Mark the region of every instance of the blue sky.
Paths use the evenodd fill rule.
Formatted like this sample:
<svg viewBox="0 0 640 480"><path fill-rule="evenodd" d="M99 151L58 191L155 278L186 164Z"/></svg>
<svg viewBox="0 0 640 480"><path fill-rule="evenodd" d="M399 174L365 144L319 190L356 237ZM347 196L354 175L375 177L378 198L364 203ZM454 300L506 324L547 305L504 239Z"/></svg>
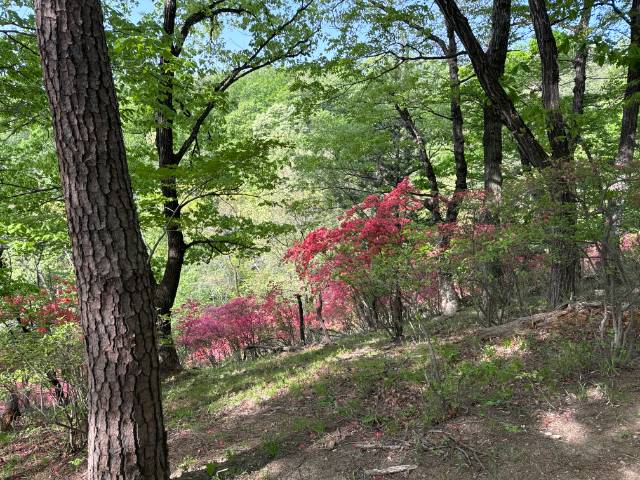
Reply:
<svg viewBox="0 0 640 480"><path fill-rule="evenodd" d="M229 49L242 49L247 47L250 37L245 33L237 29L228 27L223 30L222 36ZM139 0L137 6L133 11L140 14L150 13L154 11L154 4L161 3L153 0Z"/></svg>

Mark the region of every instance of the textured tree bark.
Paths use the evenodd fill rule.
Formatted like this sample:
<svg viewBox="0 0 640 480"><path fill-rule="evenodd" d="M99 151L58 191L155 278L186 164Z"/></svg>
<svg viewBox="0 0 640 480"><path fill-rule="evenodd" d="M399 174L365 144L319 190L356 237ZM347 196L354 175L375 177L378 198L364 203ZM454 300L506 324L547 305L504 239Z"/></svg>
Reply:
<svg viewBox="0 0 640 480"><path fill-rule="evenodd" d="M496 206L501 202L502 194L502 184L503 180L502 171L502 152L503 148L502 135L502 123L498 114L492 105L484 105L483 110L483 122L484 120L483 135L484 173L484 189L487 208L492 215L491 207Z"/></svg>
<svg viewBox="0 0 640 480"><path fill-rule="evenodd" d="M88 455L88 479L169 479L166 438L163 422L155 331L156 316L152 283L146 248L143 242L133 201L119 114L106 43L101 6L99 0L35 0L36 24L46 89L53 116L54 130L77 280L80 318L84 335L88 367L89 394Z"/></svg>

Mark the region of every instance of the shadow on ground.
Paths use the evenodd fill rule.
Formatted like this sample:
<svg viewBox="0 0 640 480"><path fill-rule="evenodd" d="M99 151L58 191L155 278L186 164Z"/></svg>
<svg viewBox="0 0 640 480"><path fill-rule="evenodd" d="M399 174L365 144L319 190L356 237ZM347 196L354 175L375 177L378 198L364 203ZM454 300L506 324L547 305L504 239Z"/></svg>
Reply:
<svg viewBox="0 0 640 480"><path fill-rule="evenodd" d="M170 432L170 448L173 465L180 465L173 477L183 479L207 479L205 464L215 464L220 478L248 479L317 480L365 479L365 470L401 465L417 465L416 469L398 474L394 478L417 479L552 479L581 480L605 478L615 480L640 479L640 381L637 367L615 377L616 392L592 378L572 394L569 386L557 388L553 393L532 390L495 405L469 405L435 427L424 420L423 386L415 379L415 363L406 359L415 354L418 358L425 352L412 345L394 346L370 339L363 344L334 345L317 350L290 355L272 368L261 364L241 386L246 392L282 373L299 377L295 372L302 368L303 375L280 389L268 399L246 397L233 408L209 415ZM312 365L321 361L322 367L305 369L305 361Z"/></svg>

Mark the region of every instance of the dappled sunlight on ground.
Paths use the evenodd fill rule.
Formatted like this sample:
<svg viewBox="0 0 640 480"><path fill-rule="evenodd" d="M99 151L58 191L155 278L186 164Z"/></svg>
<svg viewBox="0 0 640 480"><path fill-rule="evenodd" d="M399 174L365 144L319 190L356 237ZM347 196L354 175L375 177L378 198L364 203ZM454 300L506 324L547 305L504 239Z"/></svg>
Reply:
<svg viewBox="0 0 640 480"><path fill-rule="evenodd" d="M587 429L581 423L576 420L575 414L575 410L571 409L563 409L565 410L554 412L541 412L539 415L539 423L538 427L540 432L544 435L554 440L558 440L572 444L581 445L585 444L589 437Z"/></svg>
<svg viewBox="0 0 640 480"><path fill-rule="evenodd" d="M640 462L636 457L637 446L627 429L637 424L640 399L632 386L623 407L612 401L614 393L598 383L581 384L576 393L560 388L565 393L536 399L534 392L519 395L496 406L477 406L468 414L461 413L433 427L410 421L419 419L423 406L411 412L405 423L395 423L405 406L422 395L419 383L424 381L421 364L429 358L425 344L398 344L346 348L324 358L324 365L291 388L280 389L269 401L256 400L251 409L239 404L240 414L215 416L210 421L219 422L216 434L224 439L224 447L211 445L210 458L221 458L224 465L243 465L233 478L251 480L317 480L364 479L364 470L401 465L418 465L415 470L398 474L393 478L414 479L516 479L531 480L545 478L573 480L635 478ZM494 345L490 358L478 362L490 364L497 358L530 355L526 342L516 339ZM336 414L358 392L368 394L368 401L354 406L355 412ZM619 380L621 391L636 380L632 371ZM381 416L385 412L394 412L388 420Z"/></svg>
<svg viewBox="0 0 640 480"><path fill-rule="evenodd" d="M636 480L640 479L640 468L636 464L635 468L623 466L618 470L620 480Z"/></svg>
<svg viewBox="0 0 640 480"><path fill-rule="evenodd" d="M527 345L523 338L519 337L514 337L506 341L494 346L495 352L495 356L502 358L509 358L515 355L520 355L527 350Z"/></svg>
<svg viewBox="0 0 640 480"><path fill-rule="evenodd" d="M564 343L534 343L531 338L514 337L481 344L442 341L430 348L426 342L391 343L382 336L353 337L329 346L309 348L240 365L232 364L185 372L167 382L165 401L173 479L208 480L206 469L215 466L221 479L258 480L365 480L365 470L405 465L418 467L387 478L414 480L535 480L640 479L640 384L637 367L611 376L597 375L581 347ZM83 480L82 465L73 475L48 477L44 472L11 478ZM440 365L441 390L437 395L428 384L435 378L430 366L435 351ZM452 404L442 407L438 395L445 395Z"/></svg>

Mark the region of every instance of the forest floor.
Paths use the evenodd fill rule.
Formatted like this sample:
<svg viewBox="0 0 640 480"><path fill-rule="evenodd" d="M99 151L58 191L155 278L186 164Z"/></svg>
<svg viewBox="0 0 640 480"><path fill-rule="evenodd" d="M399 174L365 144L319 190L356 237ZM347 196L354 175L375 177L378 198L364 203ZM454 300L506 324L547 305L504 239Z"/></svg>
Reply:
<svg viewBox="0 0 640 480"><path fill-rule="evenodd" d="M469 317L438 321L423 328L432 332L431 342L420 332L414 332L415 339L395 345L381 335L357 335L340 339L328 346L316 346L254 361L185 371L165 383L165 405L173 478L188 479L298 480L413 479L640 479L640 362L621 370L611 368L596 339L598 315L582 315L516 334L480 342ZM0 436L0 479L82 479L86 463L80 454L70 454L62 449L62 435L31 428ZM393 474L376 473L371 470L402 466L406 470Z"/></svg>

